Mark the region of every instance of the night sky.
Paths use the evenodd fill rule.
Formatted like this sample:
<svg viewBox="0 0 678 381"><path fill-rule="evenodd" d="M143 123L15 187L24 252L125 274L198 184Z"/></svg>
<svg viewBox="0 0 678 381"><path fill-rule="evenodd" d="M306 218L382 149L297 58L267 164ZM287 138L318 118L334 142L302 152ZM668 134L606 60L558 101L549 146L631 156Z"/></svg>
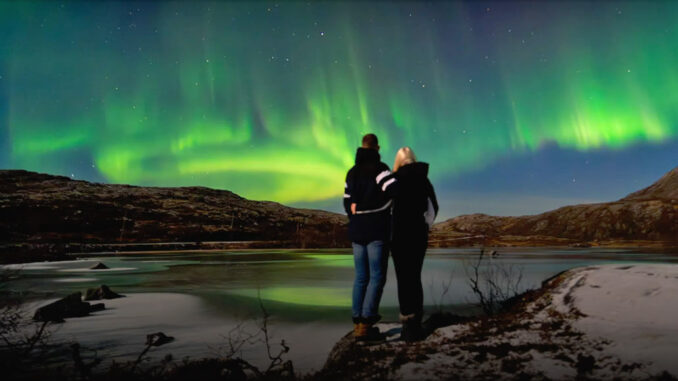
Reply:
<svg viewBox="0 0 678 381"><path fill-rule="evenodd" d="M344 179L362 135L372 131L380 137L382 159L391 166L398 147L410 145L420 160L431 163L430 177L441 199L441 218L467 213L531 214L567 204L612 200L648 185L678 163L678 2L597 2L501 3L323 2L319 3L209 2L148 3L22 2L0 2L0 168L19 168L93 181L164 186L198 185L231 190L247 198L278 201L289 205L341 210Z"/></svg>

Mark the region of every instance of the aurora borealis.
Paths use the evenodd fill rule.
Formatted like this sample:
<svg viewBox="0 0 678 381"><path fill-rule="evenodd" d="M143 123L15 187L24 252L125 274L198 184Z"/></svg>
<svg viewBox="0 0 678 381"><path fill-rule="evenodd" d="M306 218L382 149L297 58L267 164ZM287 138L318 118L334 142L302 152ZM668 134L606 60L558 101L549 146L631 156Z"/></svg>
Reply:
<svg viewBox="0 0 678 381"><path fill-rule="evenodd" d="M513 165L508 172L536 175L539 181L530 181L532 194L567 201L617 196L649 184L633 184L634 175L648 173L646 181L678 164L673 148L678 147L678 3L668 2L564 2L540 3L288 2L151 2L130 3L69 2L0 2L0 168L19 168L105 182L167 186L199 185L230 190L248 198L308 205L339 205L346 170L350 167L361 135L372 131L380 137L384 162L390 165L398 147L409 144L421 159L431 163L431 180L443 196L457 189L479 194L467 184L498 184L490 192L522 193L526 177L505 178L506 168L492 172L499 165ZM580 181L585 190L573 196L576 173L586 166L588 183ZM635 170L612 191L604 181L618 177L624 168ZM566 186L545 186L561 175ZM537 169L525 162L549 160Z"/></svg>

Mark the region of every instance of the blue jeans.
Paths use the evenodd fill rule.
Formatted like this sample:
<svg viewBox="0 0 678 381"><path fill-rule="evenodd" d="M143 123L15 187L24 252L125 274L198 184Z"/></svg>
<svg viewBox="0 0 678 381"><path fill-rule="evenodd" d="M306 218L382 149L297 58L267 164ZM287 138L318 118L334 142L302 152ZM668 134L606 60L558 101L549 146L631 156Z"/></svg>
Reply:
<svg viewBox="0 0 678 381"><path fill-rule="evenodd" d="M354 318L372 318L378 316L378 309L383 290L386 280L386 275L388 259L388 254L383 241L373 241L365 245L353 243L353 249L355 268L355 276L352 299L352 313Z"/></svg>

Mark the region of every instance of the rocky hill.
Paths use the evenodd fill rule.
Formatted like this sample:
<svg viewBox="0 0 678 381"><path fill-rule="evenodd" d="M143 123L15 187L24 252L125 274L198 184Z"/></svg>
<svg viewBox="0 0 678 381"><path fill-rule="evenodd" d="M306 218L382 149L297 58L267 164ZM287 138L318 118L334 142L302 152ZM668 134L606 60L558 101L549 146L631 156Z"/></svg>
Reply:
<svg viewBox="0 0 678 381"><path fill-rule="evenodd" d="M648 187L630 194L621 200L629 201L654 200L661 200L678 201L678 167L677 167L667 173L655 183Z"/></svg>
<svg viewBox="0 0 678 381"><path fill-rule="evenodd" d="M46 259L54 259L65 252L123 250L228 248L235 247L347 247L346 216L325 211L290 208L277 203L247 200L231 192L200 187L160 188L91 183L62 177L19 170L0 170L0 262ZM660 245L678 246L678 167L652 185L614 202L568 206L533 216L498 217L481 214L464 215L436 224L431 231L430 245L436 247L463 246L478 244L497 246L579 245Z"/></svg>
<svg viewBox="0 0 678 381"><path fill-rule="evenodd" d="M459 246L474 243L500 246L505 245L562 245L633 244L661 243L672 246L678 246L678 167L669 172L651 186L631 194L617 201L602 203L568 206L536 215L513 217L495 217L482 214L462 215L435 225L431 235L431 246Z"/></svg>
<svg viewBox="0 0 678 381"><path fill-rule="evenodd" d="M258 241L276 241L276 245L299 247L339 247L347 245L346 220L344 215L317 210L290 208L274 202L264 202L247 200L231 192L200 187L160 188L91 183L62 177L19 170L0 170L0 243L5 246L20 244L46 244L59 246L70 243L111 244L127 244L145 242Z"/></svg>

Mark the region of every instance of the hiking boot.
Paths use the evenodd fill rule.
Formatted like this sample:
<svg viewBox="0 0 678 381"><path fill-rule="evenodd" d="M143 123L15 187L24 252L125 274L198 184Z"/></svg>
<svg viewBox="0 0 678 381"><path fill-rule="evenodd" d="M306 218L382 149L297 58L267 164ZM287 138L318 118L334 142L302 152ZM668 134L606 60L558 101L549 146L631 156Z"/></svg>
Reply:
<svg viewBox="0 0 678 381"><path fill-rule="evenodd" d="M406 342L410 343L423 340L425 337L422 327L421 322L421 314L416 314L402 315L401 313L400 318L402 325L401 334L400 339Z"/></svg>
<svg viewBox="0 0 678 381"><path fill-rule="evenodd" d="M357 342L366 338L368 333L367 329L367 325L364 323L358 323L354 325L354 330L353 332L354 338Z"/></svg>
<svg viewBox="0 0 678 381"><path fill-rule="evenodd" d="M420 325L413 323L403 323L401 332L400 339L408 343L420 341L424 339L424 335Z"/></svg>
<svg viewBox="0 0 678 381"><path fill-rule="evenodd" d="M366 339L368 333L367 326L364 322L360 322L355 324L354 325L354 337L355 341L362 341Z"/></svg>
<svg viewBox="0 0 678 381"><path fill-rule="evenodd" d="M377 315L369 317L353 317L354 329L353 333L356 341L377 341L385 339L377 327L373 325L381 319L381 315Z"/></svg>
<svg viewBox="0 0 678 381"><path fill-rule="evenodd" d="M366 332L366 336L368 340L379 340L383 337L378 327L374 326L368 324L367 327Z"/></svg>
<svg viewBox="0 0 678 381"><path fill-rule="evenodd" d="M372 324L366 323L360 323L363 330L361 331L362 335L356 337L356 341L365 342L370 342L383 341L384 338L380 331L378 327L373 326Z"/></svg>
<svg viewBox="0 0 678 381"><path fill-rule="evenodd" d="M364 335L364 331L363 333L364 328L359 324L362 322L362 318L358 317L353 317L353 334L356 338L359 336Z"/></svg>

